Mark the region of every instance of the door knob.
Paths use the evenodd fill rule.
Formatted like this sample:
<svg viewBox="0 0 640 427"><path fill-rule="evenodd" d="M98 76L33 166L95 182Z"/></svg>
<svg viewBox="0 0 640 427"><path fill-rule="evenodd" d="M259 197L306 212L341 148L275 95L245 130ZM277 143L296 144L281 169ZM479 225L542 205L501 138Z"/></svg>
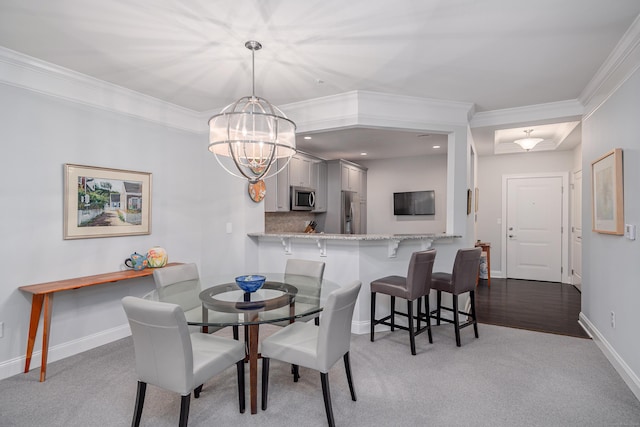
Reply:
<svg viewBox="0 0 640 427"><path fill-rule="evenodd" d="M510 234L510 235L507 237L512 238L515 236Z"/></svg>

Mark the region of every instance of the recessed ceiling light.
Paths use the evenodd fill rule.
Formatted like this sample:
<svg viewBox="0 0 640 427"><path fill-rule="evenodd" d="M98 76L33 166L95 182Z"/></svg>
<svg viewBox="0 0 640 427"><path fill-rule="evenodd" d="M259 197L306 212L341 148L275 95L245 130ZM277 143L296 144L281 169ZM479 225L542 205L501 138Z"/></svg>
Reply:
<svg viewBox="0 0 640 427"><path fill-rule="evenodd" d="M313 138L310 136L304 136L304 139L306 140L310 140Z"/></svg>
<svg viewBox="0 0 640 427"><path fill-rule="evenodd" d="M434 149L438 149L442 146L438 145L434 145L433 147Z"/></svg>
<svg viewBox="0 0 640 427"><path fill-rule="evenodd" d="M361 152L360 155L363 156L367 156L367 153L365 152Z"/></svg>

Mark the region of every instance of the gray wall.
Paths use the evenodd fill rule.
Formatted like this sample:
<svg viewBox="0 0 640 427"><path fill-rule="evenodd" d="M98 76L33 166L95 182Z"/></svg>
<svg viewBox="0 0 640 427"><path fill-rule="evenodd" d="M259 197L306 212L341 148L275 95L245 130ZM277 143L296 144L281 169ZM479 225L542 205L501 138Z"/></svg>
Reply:
<svg viewBox="0 0 640 427"><path fill-rule="evenodd" d="M262 231L263 222L262 206L253 204L247 195L246 182L232 177L221 169L206 148L207 135L181 131L161 125L0 83L0 138L3 150L0 163L0 237L0 270L4 274L0 286L0 322L4 322L4 337L0 339L0 379L21 366L26 347L31 297L18 290L19 286L121 270L123 260L135 251L143 253L156 244L167 249L170 261L197 262L202 274L237 271L245 265L252 252L246 237L247 231ZM63 163L70 163L152 172L152 231L151 235L71 240L63 240ZM144 278L56 294L54 298L49 360L53 361L84 348L89 348L129 332L119 299L126 295L142 295L153 288L152 279ZM227 222L232 223L233 233L226 234ZM40 331L36 343L36 351L41 349ZM35 355L31 366L39 366L39 357Z"/></svg>
<svg viewBox="0 0 640 427"><path fill-rule="evenodd" d="M447 186L447 159L446 155L411 158L399 158L395 159L362 161L357 162L368 168L367 175L367 212L368 232L374 234L415 233L442 233L446 232ZM393 192L418 191L421 190L435 190L436 200L436 214L432 216L393 216Z"/></svg>
<svg viewBox="0 0 640 427"><path fill-rule="evenodd" d="M587 320L595 329L603 345L612 353L610 357L621 359L623 364L634 373L637 386L640 373L640 342L638 331L638 311L640 300L640 240L631 241L622 236L614 236L591 232L591 162L615 148L623 148L624 190L624 219L626 223L640 225L640 202L639 198L640 166L640 73L637 69L604 103L593 108L594 112L583 121L583 157L582 161L583 179L582 215L583 229L583 264L582 311ZM610 314L615 311L616 323L615 329L610 326Z"/></svg>

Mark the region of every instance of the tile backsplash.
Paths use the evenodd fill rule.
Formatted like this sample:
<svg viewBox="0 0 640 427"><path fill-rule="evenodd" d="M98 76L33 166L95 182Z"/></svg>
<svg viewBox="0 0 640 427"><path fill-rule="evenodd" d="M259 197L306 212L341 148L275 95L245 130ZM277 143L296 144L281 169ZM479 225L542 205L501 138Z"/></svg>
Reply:
<svg viewBox="0 0 640 427"><path fill-rule="evenodd" d="M308 222L315 219L315 214L310 212L300 211L295 211L291 212L265 212L265 233L288 233L303 232Z"/></svg>

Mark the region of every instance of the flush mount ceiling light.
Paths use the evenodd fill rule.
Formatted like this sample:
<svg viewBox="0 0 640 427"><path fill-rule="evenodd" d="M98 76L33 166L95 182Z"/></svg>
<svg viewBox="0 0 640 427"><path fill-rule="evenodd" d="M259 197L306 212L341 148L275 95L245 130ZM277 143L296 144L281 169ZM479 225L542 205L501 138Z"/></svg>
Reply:
<svg viewBox="0 0 640 427"><path fill-rule="evenodd" d="M534 129L524 130L526 137L527 138L521 139L516 140L513 142L521 146L524 150L529 151L535 147L538 143L543 141L543 138L532 138L530 135L533 130Z"/></svg>
<svg viewBox="0 0 640 427"><path fill-rule="evenodd" d="M248 179L250 183L255 183L264 178L275 175L285 167L292 156L296 153L295 134L296 124L287 118L282 111L265 99L255 96L255 52L263 47L258 41L247 41L244 46L252 52L252 95L243 97L226 107L218 114L209 119L210 137L208 149L213 153L222 167L234 176ZM285 160L274 165L279 158Z"/></svg>

